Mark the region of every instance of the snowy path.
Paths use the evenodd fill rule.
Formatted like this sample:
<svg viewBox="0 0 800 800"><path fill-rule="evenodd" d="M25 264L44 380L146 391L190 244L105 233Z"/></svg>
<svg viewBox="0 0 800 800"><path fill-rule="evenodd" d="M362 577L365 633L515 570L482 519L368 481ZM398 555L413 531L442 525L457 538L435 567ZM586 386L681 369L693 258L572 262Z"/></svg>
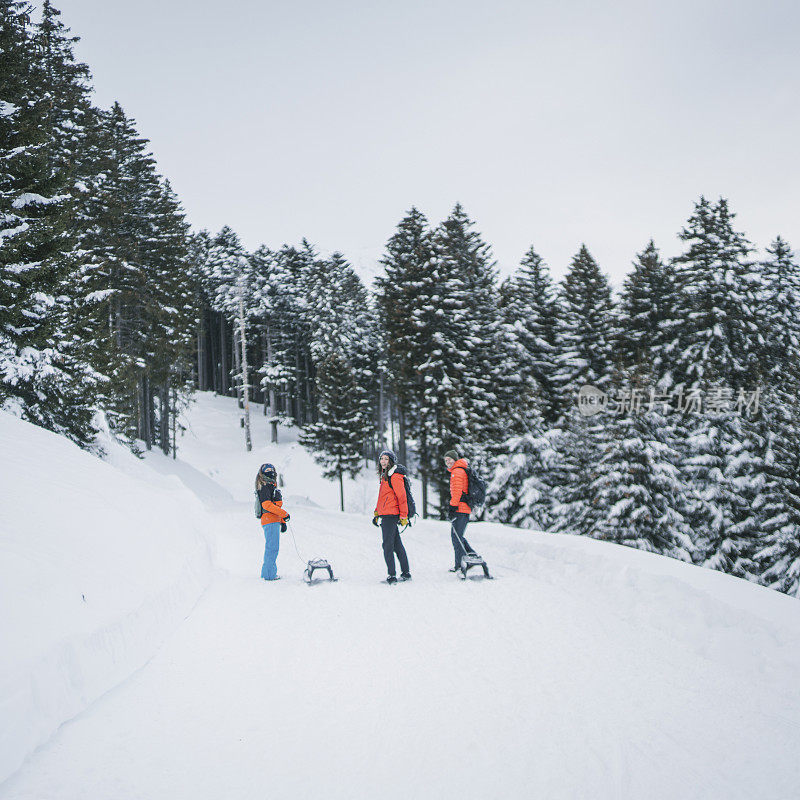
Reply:
<svg viewBox="0 0 800 800"><path fill-rule="evenodd" d="M676 591L678 585L659 577L662 593L675 592L682 634L661 625L648 604L631 610L636 591L625 565L636 554L618 548L621 567L601 581L580 568L549 569L547 557L520 558L520 548L496 526L473 526L470 538L487 556L500 580L461 582L446 572L452 555L443 523L421 523L406 538L415 581L393 587L378 584L383 572L377 532L363 518L297 508L292 519L303 554L329 556L341 581L305 587L290 538L284 535L279 565L283 580L270 585L258 580L262 538L247 503L232 503L215 515L217 577L192 614L147 666L63 728L0 788L1 799L167 800L269 797L416 798L784 798L794 796L800 779L800 702L786 671L797 666L797 637L781 642L757 619L735 631L715 599ZM697 606L708 628L694 633Z"/></svg>
<svg viewBox="0 0 800 800"><path fill-rule="evenodd" d="M379 532L369 524L376 479L368 473L345 485L349 514L337 513L338 488L324 479L291 430L281 430L281 445L268 445L263 420L254 425L255 452L244 457L234 400L199 394L176 462L153 453L143 462L111 446L105 465L50 434L9 419L3 429L10 504L0 504L0 566L1 642L8 643L0 668L0 753L11 777L0 785L0 800L251 800L256 798L468 798L784 800L797 797L800 780L800 618L797 601L712 571L593 540L472 524L467 538L485 555L498 581L461 581L447 572L452 556L447 523L422 521L404 536L414 577L412 584L385 586ZM290 537L283 535L277 584L258 579L264 542L250 503L253 472L264 459L278 464L303 557L327 556L341 581L307 588ZM28 511L39 503L37 479L42 462L56 466L52 498L64 516L58 527ZM135 508L121 517L118 496L130 497Z"/></svg>

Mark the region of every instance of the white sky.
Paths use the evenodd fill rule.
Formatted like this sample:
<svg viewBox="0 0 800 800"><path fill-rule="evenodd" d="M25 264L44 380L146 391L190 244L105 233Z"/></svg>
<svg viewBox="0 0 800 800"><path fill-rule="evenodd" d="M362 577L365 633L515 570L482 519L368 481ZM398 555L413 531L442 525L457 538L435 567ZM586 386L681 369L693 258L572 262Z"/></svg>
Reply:
<svg viewBox="0 0 800 800"><path fill-rule="evenodd" d="M800 3L787 0L554 1L437 2L433 0L276 2L269 0L54 0L74 34L82 37L76 54L92 68L97 102L105 107L118 99L151 144L161 172L172 181L194 228L232 226L249 248L309 239L325 253L338 248L365 274L373 270L388 237L412 203L437 223L460 201L492 247L502 273L511 272L532 243L560 278L583 241L616 285L628 271L633 257L651 237L667 256L679 252L677 235L699 195L728 197L740 227L762 249L779 233L800 250L798 175L800 132Z"/></svg>

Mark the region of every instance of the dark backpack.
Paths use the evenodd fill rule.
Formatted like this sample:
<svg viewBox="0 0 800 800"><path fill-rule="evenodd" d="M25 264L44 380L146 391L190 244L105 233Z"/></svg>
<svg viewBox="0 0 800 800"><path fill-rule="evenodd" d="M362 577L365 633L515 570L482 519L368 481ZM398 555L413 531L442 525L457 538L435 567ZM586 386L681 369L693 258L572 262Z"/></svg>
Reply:
<svg viewBox="0 0 800 800"><path fill-rule="evenodd" d="M259 490L255 490L255 515L259 520L263 514L267 512L262 508L262 500L282 500L281 492L273 485L271 491L262 498L259 494ZM270 485L265 485L261 491L269 486ZM275 496L277 492L277 497Z"/></svg>
<svg viewBox="0 0 800 800"><path fill-rule="evenodd" d="M468 466L465 469L468 481L468 487L467 491L462 493L461 501L467 504L472 509L485 503L487 484L472 467Z"/></svg>
<svg viewBox="0 0 800 800"><path fill-rule="evenodd" d="M417 515L416 506L411 490L411 487L406 468L405 466L397 464L394 469L394 471L403 476L407 501L408 511L408 519L410 520ZM389 485L391 488L391 481L389 481Z"/></svg>

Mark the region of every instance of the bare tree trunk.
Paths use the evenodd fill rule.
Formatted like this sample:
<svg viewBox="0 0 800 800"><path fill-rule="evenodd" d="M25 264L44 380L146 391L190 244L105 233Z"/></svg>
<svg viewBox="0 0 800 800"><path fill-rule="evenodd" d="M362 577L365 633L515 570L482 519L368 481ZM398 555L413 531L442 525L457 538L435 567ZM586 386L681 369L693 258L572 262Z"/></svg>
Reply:
<svg viewBox="0 0 800 800"><path fill-rule="evenodd" d="M228 357L227 330L227 323L224 315L220 314L220 345L221 367L221 394L228 394L230 371Z"/></svg>
<svg viewBox="0 0 800 800"><path fill-rule="evenodd" d="M159 411L160 415L159 426L159 441L160 447L164 455L169 455L169 400L168 385L166 382L159 388Z"/></svg>
<svg viewBox="0 0 800 800"><path fill-rule="evenodd" d="M198 325L197 332L197 386L200 391L205 391L207 387L206 374L204 331L202 316Z"/></svg>
<svg viewBox="0 0 800 800"><path fill-rule="evenodd" d="M208 330L208 341L210 348L211 372L211 384L210 388L217 393L222 393L221 386L221 372L219 351L219 339L215 325L215 315L208 312L207 317L209 325Z"/></svg>
<svg viewBox="0 0 800 800"><path fill-rule="evenodd" d="M241 325L237 319L237 325L233 332L233 348L234 368L236 379L235 385L237 400L237 404L240 410L243 408L242 376L243 376L240 350L242 338L241 335Z"/></svg>
<svg viewBox="0 0 800 800"><path fill-rule="evenodd" d="M271 443L278 443L278 425L276 417L277 413L277 409L276 394L274 385L270 382L269 395L269 400L270 414L271 418L270 423L271 432L270 439ZM271 368L273 365L273 354L271 328L268 323L266 334L267 356L267 363ZM265 405L265 414L266 412L266 403Z"/></svg>
<svg viewBox="0 0 800 800"><path fill-rule="evenodd" d="M388 411L392 448L393 452L397 452L397 442L395 428L396 403L391 395L388 402Z"/></svg>
<svg viewBox="0 0 800 800"><path fill-rule="evenodd" d="M172 412L171 417L172 427L172 455L174 461L176 459L177 443L177 388L172 388Z"/></svg>
<svg viewBox="0 0 800 800"><path fill-rule="evenodd" d="M299 344L296 339L295 346L295 418L298 425L302 427L305 423L305 409L303 391L303 384L305 380L305 374L301 369L301 364Z"/></svg>
<svg viewBox="0 0 800 800"><path fill-rule="evenodd" d="M378 444L381 449L385 447L386 440L385 431L385 402L384 379L383 373L381 373L379 380L379 395L378 418Z"/></svg>
<svg viewBox="0 0 800 800"><path fill-rule="evenodd" d="M238 311L239 311L239 337L241 349L241 366L240 370L241 380L241 387L243 398L244 420L246 447L247 452L252 452L252 446L250 424L249 401L249 372L247 359L246 330L244 307L244 278L240 273L239 286Z"/></svg>
<svg viewBox="0 0 800 800"><path fill-rule="evenodd" d="M143 377L143 396L144 402L143 406L144 416L144 439L147 451L152 450L152 399L150 389L150 383L148 378L145 374Z"/></svg>
<svg viewBox="0 0 800 800"><path fill-rule="evenodd" d="M136 396L137 418L137 435L139 439L144 440L145 436L144 409L144 391L143 376L141 376L137 383Z"/></svg>
<svg viewBox="0 0 800 800"><path fill-rule="evenodd" d="M304 388L305 404L306 408L305 413L305 423L312 423L317 421L317 417L311 393L312 386L311 373L311 367L309 361L308 354L304 353L303 357L304 367Z"/></svg>
<svg viewBox="0 0 800 800"><path fill-rule="evenodd" d="M422 484L422 513L423 519L428 519L428 493L429 483L427 457L427 438L423 431L420 441L420 469Z"/></svg>
<svg viewBox="0 0 800 800"><path fill-rule="evenodd" d="M343 479L343 475L341 471L339 472L340 494L340 508L343 513L344 511L344 502Z"/></svg>
<svg viewBox="0 0 800 800"><path fill-rule="evenodd" d="M399 431L400 441L399 440L400 459L402 464L407 464L407 452L405 436L405 429L406 431L404 409L400 403L398 403Z"/></svg>

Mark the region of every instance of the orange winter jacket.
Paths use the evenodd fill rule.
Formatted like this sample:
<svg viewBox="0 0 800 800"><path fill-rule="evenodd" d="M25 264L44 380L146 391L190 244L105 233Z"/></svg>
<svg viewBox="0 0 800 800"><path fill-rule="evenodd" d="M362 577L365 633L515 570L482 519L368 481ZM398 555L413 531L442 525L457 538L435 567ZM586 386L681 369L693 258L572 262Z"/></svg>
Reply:
<svg viewBox="0 0 800 800"><path fill-rule="evenodd" d="M282 496L279 489L274 488L270 499L264 499L269 496L268 487L264 486L259 492L259 499L264 510L261 519L261 525L264 525L276 522L280 522L289 514L282 507Z"/></svg>
<svg viewBox="0 0 800 800"><path fill-rule="evenodd" d="M388 471L388 480L381 479L378 499L374 513L379 516L390 515L398 515L402 518L408 518L408 506L405 488L405 482L403 476L396 472L396 466L392 466Z"/></svg>
<svg viewBox="0 0 800 800"><path fill-rule="evenodd" d="M450 506L458 506L457 511L460 513L465 513L469 514L471 510L470 506L461 501L462 493L468 492L468 480L466 470L468 462L463 458L456 461L449 470L450 474Z"/></svg>

